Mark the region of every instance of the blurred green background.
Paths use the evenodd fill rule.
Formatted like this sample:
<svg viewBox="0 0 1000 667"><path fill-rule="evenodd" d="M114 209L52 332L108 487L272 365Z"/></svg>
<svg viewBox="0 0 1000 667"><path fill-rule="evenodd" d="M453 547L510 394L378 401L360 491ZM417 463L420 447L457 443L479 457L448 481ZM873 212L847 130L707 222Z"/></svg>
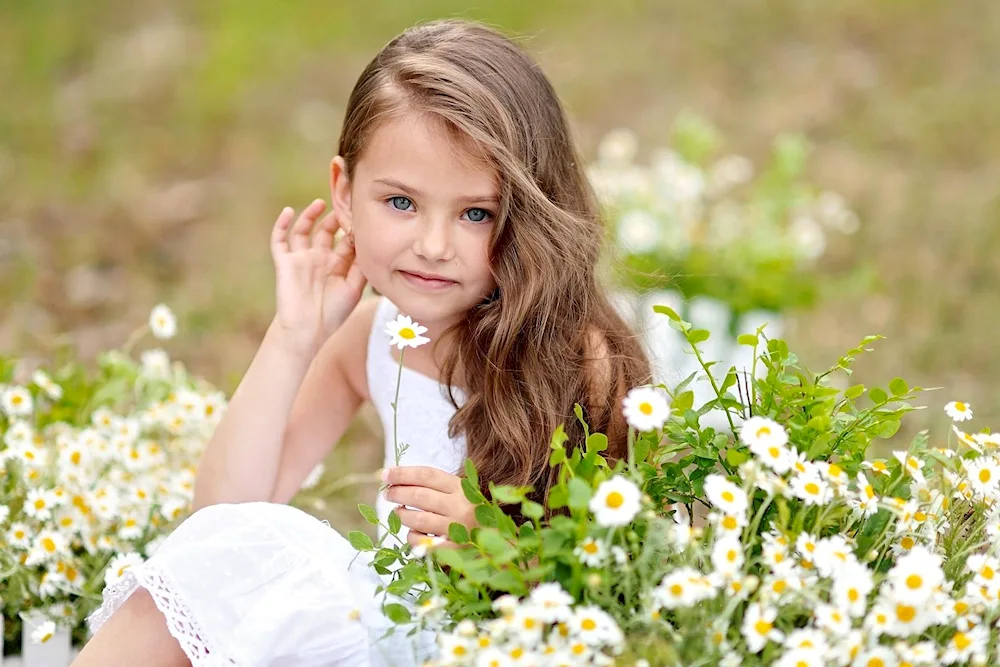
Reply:
<svg viewBox="0 0 1000 667"><path fill-rule="evenodd" d="M603 134L620 125L635 130L645 146L665 145L672 120L684 109L703 115L724 131L728 150L760 162L778 132L801 132L815 144L807 175L818 186L842 192L863 221L858 235L833 239L821 267L834 272L861 265L876 269L878 286L866 294L835 295L811 312L792 315L785 336L810 364L827 364L870 332L887 335L876 354L858 362L857 382L883 383L900 374L913 384L946 388L924 398L931 410L911 420L911 429L946 421L940 407L953 397L971 402L981 426L1000 420L1000 349L995 340L1000 315L1000 2L907 0L658 2L573 0L514 2L195 0L0 1L0 350L43 356L58 336L70 335L85 357L120 343L156 302L166 301L181 317L181 334L167 349L194 370L231 392L248 363L273 313L273 275L267 248L268 231L280 208L328 195L326 167L335 150L346 97L363 66L395 33L422 19L457 16L480 19L517 35L554 81L588 159ZM378 467L377 423L369 410L354 425L350 441L334 453L338 473ZM330 511L354 501L351 492L338 495Z"/></svg>

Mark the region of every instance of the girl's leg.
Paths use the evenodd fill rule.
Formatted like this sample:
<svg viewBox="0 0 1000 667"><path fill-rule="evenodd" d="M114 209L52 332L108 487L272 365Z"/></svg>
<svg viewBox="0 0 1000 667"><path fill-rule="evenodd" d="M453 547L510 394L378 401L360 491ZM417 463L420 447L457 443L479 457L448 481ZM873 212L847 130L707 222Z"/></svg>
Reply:
<svg viewBox="0 0 1000 667"><path fill-rule="evenodd" d="M148 591L140 587L129 598L121 608L117 610L86 645L71 667L133 667L140 664L146 667L190 667L190 663L177 641L168 631L165 619L156 607Z"/></svg>

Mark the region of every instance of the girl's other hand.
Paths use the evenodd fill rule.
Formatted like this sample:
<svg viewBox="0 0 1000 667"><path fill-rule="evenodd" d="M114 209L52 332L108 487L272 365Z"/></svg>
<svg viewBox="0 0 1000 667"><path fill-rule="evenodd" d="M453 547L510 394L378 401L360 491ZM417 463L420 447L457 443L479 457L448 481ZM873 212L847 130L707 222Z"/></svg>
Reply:
<svg viewBox="0 0 1000 667"><path fill-rule="evenodd" d="M447 540L450 523L460 523L470 530L478 525L475 516L475 506L467 500L461 486L461 478L434 467L422 466L398 466L383 470L381 479L391 485L385 493L385 499L402 506L394 509L404 526L409 529L407 539L410 546L416 546L429 535L445 537L444 547L456 547L454 543Z"/></svg>
<svg viewBox="0 0 1000 667"><path fill-rule="evenodd" d="M352 239L347 236L335 241L335 235L340 225L334 211L319 219L326 206L321 198L308 205L295 220L295 211L289 206L282 210L273 227L270 246L276 274L277 308L276 318L289 351L297 355L314 356L329 336L341 326L359 302L366 280L355 260L355 249Z"/></svg>

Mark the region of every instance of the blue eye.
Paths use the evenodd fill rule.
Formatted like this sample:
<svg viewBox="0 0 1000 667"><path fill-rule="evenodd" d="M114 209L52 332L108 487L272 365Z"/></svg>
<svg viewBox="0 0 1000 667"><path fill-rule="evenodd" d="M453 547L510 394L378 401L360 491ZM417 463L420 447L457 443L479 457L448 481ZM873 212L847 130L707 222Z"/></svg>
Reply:
<svg viewBox="0 0 1000 667"><path fill-rule="evenodd" d="M467 213L470 221L478 223L483 222L488 218L493 216L490 212L480 208L472 208Z"/></svg>
<svg viewBox="0 0 1000 667"><path fill-rule="evenodd" d="M394 196L389 199L389 202L392 207L397 210L404 211L408 210L408 206L412 204L411 200L406 197L400 196ZM401 201L402 203L401 207L398 205Z"/></svg>

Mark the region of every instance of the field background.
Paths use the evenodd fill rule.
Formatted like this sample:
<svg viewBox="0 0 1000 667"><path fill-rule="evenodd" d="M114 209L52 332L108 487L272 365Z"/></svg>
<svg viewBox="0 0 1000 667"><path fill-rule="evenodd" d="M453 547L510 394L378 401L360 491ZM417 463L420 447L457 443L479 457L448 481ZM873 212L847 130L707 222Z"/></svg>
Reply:
<svg viewBox="0 0 1000 667"><path fill-rule="evenodd" d="M810 364L827 364L870 332L888 336L876 354L859 361L857 381L882 384L898 374L914 384L946 388L925 397L930 410L915 417L907 431L932 425L944 433L943 403L955 397L972 402L979 427L1000 420L1000 344L1000 3L989 0L950 2L906 0L660 2L569 0L534 2L195 0L0 0L0 351L43 357L54 341L71 337L86 357L120 343L156 302L165 301L180 315L181 335L167 346L170 353L229 392L236 386L273 314L273 275L267 248L268 231L279 209L328 195L326 168L334 152L346 98L363 65L397 32L422 19L456 16L481 19L516 35L541 63L562 97L588 159L603 133L618 126L633 128L647 147L664 144L673 118L685 108L703 115L723 129L729 149L760 163L776 133L802 131L815 145L807 174L815 184L844 193L863 221L858 235L833 240L820 268L835 274L859 265L877 271L877 286L868 292L835 294L811 312L793 314L785 336ZM377 468L377 424L367 410L331 457L337 473ZM322 512L335 517L375 489L369 486L337 493Z"/></svg>

